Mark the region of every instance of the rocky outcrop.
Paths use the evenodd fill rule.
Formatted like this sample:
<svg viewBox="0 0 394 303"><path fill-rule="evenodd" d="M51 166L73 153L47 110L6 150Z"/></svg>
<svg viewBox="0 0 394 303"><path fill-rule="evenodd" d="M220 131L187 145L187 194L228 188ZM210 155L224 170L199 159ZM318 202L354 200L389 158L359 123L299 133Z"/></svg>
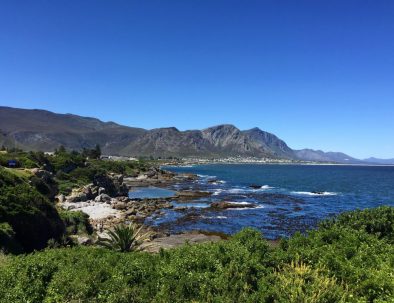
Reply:
<svg viewBox="0 0 394 303"><path fill-rule="evenodd" d="M226 209L243 208L256 208L257 206L256 204L250 203L231 202L226 201L222 201L220 202L215 202L211 203L210 207L214 209Z"/></svg>
<svg viewBox="0 0 394 303"><path fill-rule="evenodd" d="M101 188L105 189L105 193L106 193L111 196L127 196L128 192L128 188L127 186L123 181L123 175L119 174L107 174L109 175L102 174L104 175L99 175L95 176L93 181L93 185L97 187L97 193L100 188Z"/></svg>
<svg viewBox="0 0 394 303"><path fill-rule="evenodd" d="M123 176L118 174L110 174L106 175L99 175L94 177L94 182L85 186L78 188L73 189L70 195L66 197L62 197L61 199L69 203L78 202L84 202L90 200L94 200L97 202L106 202L110 201L111 197L126 196L128 195L128 187L123 181ZM60 202L59 196L58 201Z"/></svg>
<svg viewBox="0 0 394 303"><path fill-rule="evenodd" d="M72 211L81 211L89 215L92 226L97 230L101 230L112 226L116 224L123 223L127 221L141 223L143 223L146 218L152 215L162 215L161 209L173 208L172 204L168 201L164 199L154 199L132 200L126 197L118 197L116 198L112 198L108 201L102 202L91 200L83 202L65 202L61 204L62 208Z"/></svg>
<svg viewBox="0 0 394 303"><path fill-rule="evenodd" d="M141 171L136 173L128 176L124 178L124 182L127 186L132 187L138 187L145 186L158 185L163 186L168 185L180 180L183 180L182 177L178 178L178 176L171 172L159 169L160 168L151 168L148 172Z"/></svg>
<svg viewBox="0 0 394 303"><path fill-rule="evenodd" d="M200 198L207 197L208 197L213 194L210 192L202 191L198 191L187 190L183 191L180 191L176 192L176 196L175 199L177 199L181 202L182 201L186 201Z"/></svg>
<svg viewBox="0 0 394 303"><path fill-rule="evenodd" d="M263 186L255 184L252 184L248 186L251 188L254 189L259 189Z"/></svg>

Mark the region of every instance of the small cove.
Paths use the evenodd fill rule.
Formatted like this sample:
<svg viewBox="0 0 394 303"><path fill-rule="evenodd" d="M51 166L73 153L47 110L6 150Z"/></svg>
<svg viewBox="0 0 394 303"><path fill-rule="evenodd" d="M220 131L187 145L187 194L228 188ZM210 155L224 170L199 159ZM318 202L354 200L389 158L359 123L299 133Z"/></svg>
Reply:
<svg viewBox="0 0 394 303"><path fill-rule="evenodd" d="M129 191L129 198L134 199L149 199L166 198L170 198L175 196L176 192L172 190L166 189L150 186L151 187L146 187L136 188Z"/></svg>

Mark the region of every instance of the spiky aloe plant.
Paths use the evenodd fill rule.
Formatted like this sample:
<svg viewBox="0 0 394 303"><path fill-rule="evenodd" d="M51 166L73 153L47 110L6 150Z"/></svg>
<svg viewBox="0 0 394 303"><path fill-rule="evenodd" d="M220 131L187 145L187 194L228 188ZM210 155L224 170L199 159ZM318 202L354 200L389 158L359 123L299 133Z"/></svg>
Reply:
<svg viewBox="0 0 394 303"><path fill-rule="evenodd" d="M113 230L107 230L108 237L103 238L99 238L97 244L100 246L114 250L122 252L128 252L136 250L141 243L141 241L149 237L152 234L149 232L145 233L141 233L143 226L138 228L135 224L124 225L123 223L119 225L115 226Z"/></svg>

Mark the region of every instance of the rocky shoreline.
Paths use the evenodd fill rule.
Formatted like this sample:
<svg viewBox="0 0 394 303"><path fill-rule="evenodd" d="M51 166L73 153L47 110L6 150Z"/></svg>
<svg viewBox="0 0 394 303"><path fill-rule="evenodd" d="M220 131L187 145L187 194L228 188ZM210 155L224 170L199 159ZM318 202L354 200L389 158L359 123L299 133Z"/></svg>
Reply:
<svg viewBox="0 0 394 303"><path fill-rule="evenodd" d="M135 189L152 186L166 188L171 185L178 184L183 184L185 188L188 188L187 184L197 180L199 176L192 174L177 174L156 168L151 168L149 171L136 174L132 176L125 176L118 174L110 174L93 179L94 182L80 188L73 189L69 196L59 195L56 197L57 205L63 209L70 211L80 211L88 214L90 223L98 236L104 235L106 230L123 223L127 224L132 223L142 225L146 218L153 216L162 216L165 209L174 209L178 211L183 211L182 207L175 208L170 201L187 202L198 198L210 196L211 192L195 191L187 189L176 192L173 197L163 198L149 198L144 199L134 198L129 198L129 192ZM196 243L211 241L219 241L221 237L214 235L208 235L198 232L185 233L174 235L170 235L168 231L146 227L152 234L150 241L155 248L147 243L143 246L147 251L156 252L160 247L164 249L180 245L185 242ZM82 241L88 243L91 241Z"/></svg>

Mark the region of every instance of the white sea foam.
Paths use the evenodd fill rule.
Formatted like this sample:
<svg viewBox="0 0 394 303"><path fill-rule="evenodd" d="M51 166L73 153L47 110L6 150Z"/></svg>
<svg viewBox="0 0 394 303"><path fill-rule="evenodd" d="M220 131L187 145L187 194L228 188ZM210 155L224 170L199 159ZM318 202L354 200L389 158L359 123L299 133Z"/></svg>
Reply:
<svg viewBox="0 0 394 303"><path fill-rule="evenodd" d="M217 177L215 176L201 174L197 174L198 177L206 179L213 179Z"/></svg>
<svg viewBox="0 0 394 303"><path fill-rule="evenodd" d="M216 180L218 181L210 182L210 184L215 185L224 184L227 182L222 180Z"/></svg>
<svg viewBox="0 0 394 303"><path fill-rule="evenodd" d="M207 219L227 219L227 217L225 216L202 216L202 218Z"/></svg>
<svg viewBox="0 0 394 303"><path fill-rule="evenodd" d="M216 196L223 192L223 189L216 189L213 193L213 194L211 195Z"/></svg>
<svg viewBox="0 0 394 303"><path fill-rule="evenodd" d="M231 193L237 194L238 193L245 193L246 191L245 189L237 188L232 188L230 189L226 192Z"/></svg>
<svg viewBox="0 0 394 303"><path fill-rule="evenodd" d="M250 193L254 193L256 192L270 190L276 188L268 185L264 185L259 188L255 189L256 188L232 188L227 190L227 193L234 194Z"/></svg>
<svg viewBox="0 0 394 303"><path fill-rule="evenodd" d="M261 185L261 189L265 190L272 189L276 188L268 185L263 185L262 187Z"/></svg>
<svg viewBox="0 0 394 303"><path fill-rule="evenodd" d="M334 192L314 192L298 191L293 191L292 194L300 195L315 196L334 196L338 194Z"/></svg>

